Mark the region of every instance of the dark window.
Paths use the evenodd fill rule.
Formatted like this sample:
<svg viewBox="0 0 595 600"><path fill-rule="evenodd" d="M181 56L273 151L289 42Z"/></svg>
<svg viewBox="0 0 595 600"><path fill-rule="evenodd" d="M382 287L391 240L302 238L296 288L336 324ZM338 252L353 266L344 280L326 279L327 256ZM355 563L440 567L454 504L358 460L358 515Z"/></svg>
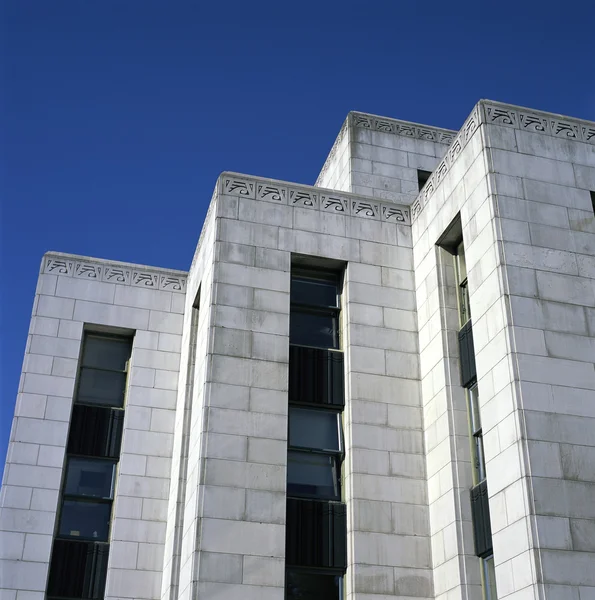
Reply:
<svg viewBox="0 0 595 600"><path fill-rule="evenodd" d="M592 204L593 211L595 214L595 191L590 191L590 193Z"/></svg>
<svg viewBox="0 0 595 600"><path fill-rule="evenodd" d="M472 488L470 492L471 502L471 507L474 535L475 552L477 556L486 557L492 554L492 539L487 484L485 480Z"/></svg>
<svg viewBox="0 0 595 600"><path fill-rule="evenodd" d="M478 387L475 385L467 390L467 395L469 422L471 432L474 475L474 483L478 483L485 479L486 475L482 428L478 403Z"/></svg>
<svg viewBox="0 0 595 600"><path fill-rule="evenodd" d="M66 499L63 503L60 520L60 525L58 534L60 537L75 538L84 540L107 541L109 533L109 526L111 511L111 503L86 501L70 500Z"/></svg>
<svg viewBox="0 0 595 600"><path fill-rule="evenodd" d="M104 597L109 549L109 544L57 539L54 543L52 554L52 564L49 575L47 594L48 600L69 598L78 599L100 599Z"/></svg>
<svg viewBox="0 0 595 600"><path fill-rule="evenodd" d="M286 573L285 592L285 596L286 600L340 600L342 597L342 582L343 578L342 574L327 573L323 572L292 569L287 569Z"/></svg>
<svg viewBox="0 0 595 600"><path fill-rule="evenodd" d="M291 345L289 353L289 402L334 406L341 409L344 405L344 381L343 352L318 348L310 348Z"/></svg>
<svg viewBox="0 0 595 600"><path fill-rule="evenodd" d="M431 176L431 172L429 171L417 169L418 181L418 188L421 192L421 190L424 186L430 177Z"/></svg>
<svg viewBox="0 0 595 600"><path fill-rule="evenodd" d="M327 499L332 500L340 500L341 493L340 488L340 476L338 458L331 455L288 450L287 482L287 495L292 496Z"/></svg>
<svg viewBox="0 0 595 600"><path fill-rule="evenodd" d="M286 526L286 564L294 566L345 569L347 565L346 536L346 505L341 503L302 499L288 498L287 503Z"/></svg>
<svg viewBox="0 0 595 600"><path fill-rule="evenodd" d="M77 397L77 402L89 404L95 404L119 407L123 405L126 380L126 372L131 350L131 340L93 334L86 334L84 342Z"/></svg>
<svg viewBox="0 0 595 600"><path fill-rule="evenodd" d="M130 355L131 342L127 339L123 339L95 334L87 334L85 338L83 352L82 366L122 372L126 371L127 365Z"/></svg>
<svg viewBox="0 0 595 600"><path fill-rule="evenodd" d="M118 407L123 406L126 377L126 373L121 373L92 369L83 367L80 374L77 401L82 403L93 404L97 404Z"/></svg>
<svg viewBox="0 0 595 600"><path fill-rule="evenodd" d="M325 348L339 348L338 315L331 312L318 311L314 310L308 311L304 311L292 310L290 318L290 343L298 345Z"/></svg>
<svg viewBox="0 0 595 600"><path fill-rule="evenodd" d="M339 416L337 412L293 407L289 408L289 446L294 447L308 448L336 452L341 452L340 427Z"/></svg>
<svg viewBox="0 0 595 600"><path fill-rule="evenodd" d="M75 458L71 458L68 462L64 494L68 496L83 496L107 499L113 499L113 487L115 471L115 463L110 461Z"/></svg>
<svg viewBox="0 0 595 600"><path fill-rule="evenodd" d="M291 285L291 301L294 303L308 304L314 306L338 307L338 295L336 282L320 280L311 278L302 278L298 276L292 278Z"/></svg>
<svg viewBox="0 0 595 600"><path fill-rule="evenodd" d="M70 458L68 462L66 474L58 535L64 538L74 538L86 540L103 541L108 540L116 462L98 459Z"/></svg>
<svg viewBox="0 0 595 600"><path fill-rule="evenodd" d="M461 373L461 385L464 387L470 387L474 385L477 380L476 364L475 359L473 335L472 325L472 321L468 320L461 328L458 334L459 344L459 350Z"/></svg>
<svg viewBox="0 0 595 600"><path fill-rule="evenodd" d="M309 275L299 273L292 275L291 286L290 343L298 345L325 348L339 348L339 299L338 278L332 273L318 273Z"/></svg>
<svg viewBox="0 0 595 600"><path fill-rule="evenodd" d="M341 495L340 484L340 467L342 459L342 439L340 414L330 410L320 410L297 407L289 407L289 442L287 480L287 493L291 496L340 500Z"/></svg>
<svg viewBox="0 0 595 600"><path fill-rule="evenodd" d="M109 535L117 461L119 457L124 417L123 408L128 366L132 345L132 338L104 334L86 333L83 342L83 350L79 367L77 392L71 418L67 447L68 459L62 492L58 529L53 548L48 579L47 596L49 600L66 599L102 599L104 595L109 547Z"/></svg>
<svg viewBox="0 0 595 600"><path fill-rule="evenodd" d="M484 590L485 600L497 600L497 594L494 559L493 555L491 555L482 559L482 563L483 567L482 574L483 575L482 582Z"/></svg>
<svg viewBox="0 0 595 600"><path fill-rule="evenodd" d="M305 270L292 271L291 290L287 491L286 563L288 567L286 577L286 598L293 600L321 599L333 600L342 598L342 575L346 567L346 516L345 505L341 503L341 465L343 458L343 442L340 410L344 405L344 379L343 356L340 350L340 295L339 277L334 272Z"/></svg>
<svg viewBox="0 0 595 600"><path fill-rule="evenodd" d="M124 410L116 408L78 404L74 404L72 413L70 431L67 450L69 454L111 458L115 458L119 456L123 426Z"/></svg>
<svg viewBox="0 0 595 600"><path fill-rule="evenodd" d="M466 263L465 252L463 243L461 242L457 248L457 252L455 256L455 270L457 282L458 303L460 320L460 324L463 325L471 318Z"/></svg>

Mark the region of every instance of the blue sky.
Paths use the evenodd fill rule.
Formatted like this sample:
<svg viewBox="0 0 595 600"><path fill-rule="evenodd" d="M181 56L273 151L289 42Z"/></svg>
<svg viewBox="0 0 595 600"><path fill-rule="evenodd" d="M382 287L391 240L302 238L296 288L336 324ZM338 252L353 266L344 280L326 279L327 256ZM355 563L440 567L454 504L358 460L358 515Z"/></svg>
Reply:
<svg viewBox="0 0 595 600"><path fill-rule="evenodd" d="M458 129L478 99L488 98L595 120L595 75L593 37L595 6L591 0L567 0L561 13L559 3L529 1L497 2L376 1L224 2L128 0L6 0L1 18L2 68L0 91L0 158L2 294L2 364L0 422L0 459L6 450L40 260L44 252L53 250L187 270L216 178L224 169L312 184L349 109Z"/></svg>

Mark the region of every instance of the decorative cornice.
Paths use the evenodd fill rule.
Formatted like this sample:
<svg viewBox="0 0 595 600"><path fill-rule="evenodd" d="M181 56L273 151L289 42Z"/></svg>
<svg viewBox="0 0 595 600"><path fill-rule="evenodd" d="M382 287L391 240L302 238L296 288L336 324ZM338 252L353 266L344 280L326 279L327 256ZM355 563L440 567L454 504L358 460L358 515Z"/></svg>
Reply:
<svg viewBox="0 0 595 600"><path fill-rule="evenodd" d="M219 181L219 193L286 205L343 215L377 220L385 222L410 225L410 207L384 202L372 197L368 197L312 186L307 186L269 179L256 178L241 174L225 172L221 175Z"/></svg>
<svg viewBox="0 0 595 600"><path fill-rule="evenodd" d="M452 167L458 157L474 133L479 128L480 122L480 116L479 105L476 105L443 158L426 183L411 207L412 220L415 220L425 206L433 195L439 184Z"/></svg>
<svg viewBox="0 0 595 600"><path fill-rule="evenodd" d="M441 128L431 127L425 125L356 112L349 112L349 119L351 126L386 133L438 143L450 145L457 135L456 131Z"/></svg>
<svg viewBox="0 0 595 600"><path fill-rule="evenodd" d="M90 258L60 253L49 253L44 256L42 273L117 284L143 288L167 291L178 293L185 293L186 288L187 274L179 271L163 270L127 263L102 261Z"/></svg>
<svg viewBox="0 0 595 600"><path fill-rule="evenodd" d="M595 146L595 122L577 119L560 115L484 100L479 103L482 110L483 122L542 134L564 139L569 139L573 141L581 141Z"/></svg>
<svg viewBox="0 0 595 600"><path fill-rule="evenodd" d="M564 116L486 100L481 100L476 105L441 162L432 174L411 207L411 214L412 220L416 219L435 192L439 184L444 178L471 137L481 124L495 125L533 132L558 138L595 145L595 122L577 119Z"/></svg>
<svg viewBox="0 0 595 600"><path fill-rule="evenodd" d="M348 131L348 119L346 119L343 124L328 155L322 168L318 176L314 185L318 186L328 170L332 161L333 161L340 145Z"/></svg>

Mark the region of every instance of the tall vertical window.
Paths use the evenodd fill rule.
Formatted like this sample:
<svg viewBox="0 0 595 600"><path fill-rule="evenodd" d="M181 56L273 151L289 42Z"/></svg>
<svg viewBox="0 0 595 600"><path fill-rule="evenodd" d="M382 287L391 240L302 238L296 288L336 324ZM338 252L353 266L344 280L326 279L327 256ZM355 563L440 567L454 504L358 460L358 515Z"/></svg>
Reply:
<svg viewBox="0 0 595 600"><path fill-rule="evenodd" d="M285 592L287 600L310 599L339 600L343 597L343 576L346 566L346 518L345 505L341 503L341 467L344 455L342 424L342 410L344 405L343 368L343 355L340 349L340 279L336 273L329 271L293 270L291 284L288 446L287 491L286 579Z"/></svg>
<svg viewBox="0 0 595 600"><path fill-rule="evenodd" d="M421 191L423 187L424 187L431 175L430 171L418 169L417 171L418 181L418 187L419 191Z"/></svg>
<svg viewBox="0 0 595 600"><path fill-rule="evenodd" d="M484 592L484 600L497 600L497 594L495 572L494 559L493 555L491 555L482 559L482 584Z"/></svg>
<svg viewBox="0 0 595 600"><path fill-rule="evenodd" d="M457 282L457 298L459 310L459 315L460 325L463 326L471 318L468 286L466 262L465 255L465 250L462 241L457 247L457 251L455 255L455 271Z"/></svg>
<svg viewBox="0 0 595 600"><path fill-rule="evenodd" d="M184 516L190 435L190 425L192 421L192 406L194 394L194 388L196 369L198 341L198 332L201 288L200 286L191 310L191 316L188 358L186 366L186 379L183 422L182 420L182 438L180 456L178 468L178 486L175 513L175 523L173 541L170 589L169 598L178 598L181 563L182 542L184 527Z"/></svg>
<svg viewBox="0 0 595 600"><path fill-rule="evenodd" d="M337 278L331 274L305 272L293 276L291 282L290 343L302 346L337 349L339 348L339 295Z"/></svg>
<svg viewBox="0 0 595 600"><path fill-rule="evenodd" d="M474 386L466 390L468 409L470 433L472 444L473 480L474 484L477 484L484 480L486 476L481 421L478 402L478 388L475 384Z"/></svg>
<svg viewBox="0 0 595 600"><path fill-rule="evenodd" d="M70 424L64 482L62 490L59 517L50 566L47 594L48 599L59 599L103 598L109 550L110 523L123 425L125 390L132 343L132 338L105 334L85 333L79 370L77 390Z"/></svg>
<svg viewBox="0 0 595 600"><path fill-rule="evenodd" d="M595 214L595 191L590 191L590 195L592 204L593 211Z"/></svg>
<svg viewBox="0 0 595 600"><path fill-rule="evenodd" d="M482 587L484 600L497 600L489 508L483 440L483 433L479 405L479 398L475 360L465 248L461 238L460 222L450 229L458 233L458 241L451 240L449 251L453 252L453 261L456 283L459 324L459 348L461 372L461 384L465 389L467 408L472 466L473 486L470 493L475 550L480 562Z"/></svg>

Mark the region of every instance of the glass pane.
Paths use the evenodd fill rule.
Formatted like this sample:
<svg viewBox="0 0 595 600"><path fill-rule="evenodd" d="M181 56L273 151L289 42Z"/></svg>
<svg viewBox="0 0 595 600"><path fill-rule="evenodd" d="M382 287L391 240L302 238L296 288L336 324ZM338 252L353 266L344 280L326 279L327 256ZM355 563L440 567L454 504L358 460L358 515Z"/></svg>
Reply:
<svg viewBox="0 0 595 600"><path fill-rule="evenodd" d="M319 306L331 306L338 307L337 288L337 284L330 282L311 279L292 278L291 285L291 302L302 303Z"/></svg>
<svg viewBox="0 0 595 600"><path fill-rule="evenodd" d="M80 374L79 385L77 398L77 402L81 402L118 407L123 407L126 379L126 373L113 371L105 371L82 367Z"/></svg>
<svg viewBox="0 0 595 600"><path fill-rule="evenodd" d="M330 313L325 314L321 313L309 313L292 310L290 318L290 343L300 345L327 348L338 348L338 319L334 314Z"/></svg>
<svg viewBox="0 0 595 600"><path fill-rule="evenodd" d="M486 600L497 600L496 580L495 575L495 569L494 560L493 556L483 559L484 571L484 578L485 594Z"/></svg>
<svg viewBox="0 0 595 600"><path fill-rule="evenodd" d="M459 284L460 284L467 279L466 261L465 256L465 250L462 241L457 248L457 254L455 258L456 262L457 274L457 279Z"/></svg>
<svg viewBox="0 0 595 600"><path fill-rule="evenodd" d="M336 461L334 457L325 455L288 451L287 490L288 495L306 496L329 499L340 499L339 483L337 475Z"/></svg>
<svg viewBox="0 0 595 600"><path fill-rule="evenodd" d="M485 460L483 450L483 439L481 434L473 436L474 450L474 464L477 478L477 482L481 482L486 478L485 465Z"/></svg>
<svg viewBox="0 0 595 600"><path fill-rule="evenodd" d="M126 363L130 357L131 351L131 341L113 338L107 338L88 335L85 339L83 354L83 366L122 371L126 370Z"/></svg>
<svg viewBox="0 0 595 600"><path fill-rule="evenodd" d="M342 596L341 594L342 584L342 576L333 574L305 572L297 570L293 570L287 569L286 574L285 592L287 600L340 600Z"/></svg>
<svg viewBox="0 0 595 600"><path fill-rule="evenodd" d="M469 408L471 423L472 431L474 434L481 430L481 424L479 408L478 403L478 390L477 385L473 387L468 389L468 396Z"/></svg>
<svg viewBox="0 0 595 600"><path fill-rule="evenodd" d="M65 500L62 507L59 535L65 537L88 539L100 541L107 541L109 530L109 524L111 512L111 503L101 503L67 500Z"/></svg>
<svg viewBox="0 0 595 600"><path fill-rule="evenodd" d="M104 499L113 497L113 481L114 477L115 463L108 461L77 458L71 458L68 462L68 466L64 493L67 495L90 496Z"/></svg>
<svg viewBox="0 0 595 600"><path fill-rule="evenodd" d="M341 451L340 445L338 423L338 414L335 412L297 408L290 408L289 415L289 446L305 447L321 450Z"/></svg>
<svg viewBox="0 0 595 600"><path fill-rule="evenodd" d="M468 288L466 280L465 283L460 285L458 288L459 292L459 300L460 322L462 326L471 318L470 309L470 302Z"/></svg>

